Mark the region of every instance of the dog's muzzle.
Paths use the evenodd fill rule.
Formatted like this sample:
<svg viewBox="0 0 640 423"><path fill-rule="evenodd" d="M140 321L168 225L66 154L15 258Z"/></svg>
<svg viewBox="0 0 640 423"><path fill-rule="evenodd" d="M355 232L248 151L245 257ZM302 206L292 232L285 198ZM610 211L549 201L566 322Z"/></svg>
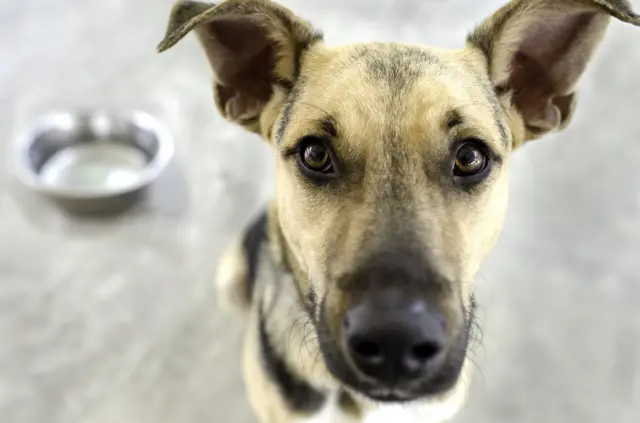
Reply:
<svg viewBox="0 0 640 423"><path fill-rule="evenodd" d="M352 389L375 400L386 401L408 401L445 392L456 384L465 360L469 334L470 314L464 312L460 295L454 284L447 281L429 268L426 261L406 255L379 256L337 284L339 292L330 294L324 299L318 324L320 346L330 371ZM452 304L459 304L459 309L452 309Z"/></svg>

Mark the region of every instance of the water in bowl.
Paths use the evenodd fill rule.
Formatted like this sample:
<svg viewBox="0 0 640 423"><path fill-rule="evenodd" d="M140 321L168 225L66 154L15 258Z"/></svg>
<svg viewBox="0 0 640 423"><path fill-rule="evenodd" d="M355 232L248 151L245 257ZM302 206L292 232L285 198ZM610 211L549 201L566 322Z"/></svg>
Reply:
<svg viewBox="0 0 640 423"><path fill-rule="evenodd" d="M144 153L134 146L114 142L75 144L57 152L45 163L40 172L41 181L48 186L61 188L73 193L93 193L97 194L113 192L135 185L139 180L141 172L147 165L147 159Z"/></svg>

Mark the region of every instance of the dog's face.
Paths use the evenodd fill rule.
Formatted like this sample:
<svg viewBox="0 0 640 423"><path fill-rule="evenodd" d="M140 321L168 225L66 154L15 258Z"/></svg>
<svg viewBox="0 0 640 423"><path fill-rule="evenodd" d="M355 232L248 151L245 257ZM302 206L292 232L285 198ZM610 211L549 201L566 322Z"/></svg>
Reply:
<svg viewBox="0 0 640 423"><path fill-rule="evenodd" d="M611 16L638 25L640 21L625 0L516 0L505 6L468 37L466 48L456 51L392 44L366 44L329 48L309 24L282 7L265 0L228 0L216 6L193 2L180 2L174 9L161 51L170 47L195 28L213 70L215 99L220 112L228 119L264 136L275 148L277 160L277 212L283 246L317 330L326 365L339 380L364 395L383 401L403 401L444 393L456 384L466 355L474 275L499 235L507 203L509 155L525 142L566 126L572 116L576 85L603 36Z"/></svg>
<svg viewBox="0 0 640 423"><path fill-rule="evenodd" d="M400 400L445 389L456 381L466 350L471 289L474 274L499 233L507 203L507 169L512 140L504 113L482 66L474 63L476 52L450 52L393 45L363 45L334 49L318 45L305 55L297 84L276 129L278 213L283 236L302 275L302 291L308 294L329 369L352 386L376 399ZM391 356L404 354L395 348L414 349L415 359L435 368L452 368L436 384L433 378L415 377L429 372L404 370Z"/></svg>

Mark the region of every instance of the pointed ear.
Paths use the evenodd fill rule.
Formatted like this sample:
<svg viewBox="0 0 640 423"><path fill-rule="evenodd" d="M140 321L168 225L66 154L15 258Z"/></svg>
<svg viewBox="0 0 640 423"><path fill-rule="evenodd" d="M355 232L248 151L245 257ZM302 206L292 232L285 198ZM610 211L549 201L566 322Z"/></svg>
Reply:
<svg viewBox="0 0 640 423"><path fill-rule="evenodd" d="M165 37L158 47L160 53L173 46L190 32L194 31L207 57L214 75L214 95L216 104L220 112L225 118L269 138L276 114L273 109L293 86L298 76L301 54L312 44L322 40L322 36L305 21L297 17L290 11L268 0L227 0L216 5L194 1L184 0L178 2L172 9Z"/></svg>
<svg viewBox="0 0 640 423"><path fill-rule="evenodd" d="M481 50L487 58L491 80L498 93L511 94L511 104L522 118L527 140L536 138L550 131L562 129L570 122L575 103L576 86L604 36L611 16L636 26L640 25L640 16L633 12L627 0L513 0L480 25L467 39L470 45Z"/></svg>

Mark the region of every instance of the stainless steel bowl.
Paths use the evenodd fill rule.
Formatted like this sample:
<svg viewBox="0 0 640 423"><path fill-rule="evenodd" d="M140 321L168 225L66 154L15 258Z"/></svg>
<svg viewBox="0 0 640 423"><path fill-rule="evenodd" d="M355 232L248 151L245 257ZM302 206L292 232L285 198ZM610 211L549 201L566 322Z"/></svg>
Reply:
<svg viewBox="0 0 640 423"><path fill-rule="evenodd" d="M29 187L80 211L104 211L127 204L158 177L168 164L173 155L173 141L167 129L153 117L143 112L121 114L98 111L83 113L62 112L45 115L19 137L16 146L16 169L19 179Z"/></svg>

